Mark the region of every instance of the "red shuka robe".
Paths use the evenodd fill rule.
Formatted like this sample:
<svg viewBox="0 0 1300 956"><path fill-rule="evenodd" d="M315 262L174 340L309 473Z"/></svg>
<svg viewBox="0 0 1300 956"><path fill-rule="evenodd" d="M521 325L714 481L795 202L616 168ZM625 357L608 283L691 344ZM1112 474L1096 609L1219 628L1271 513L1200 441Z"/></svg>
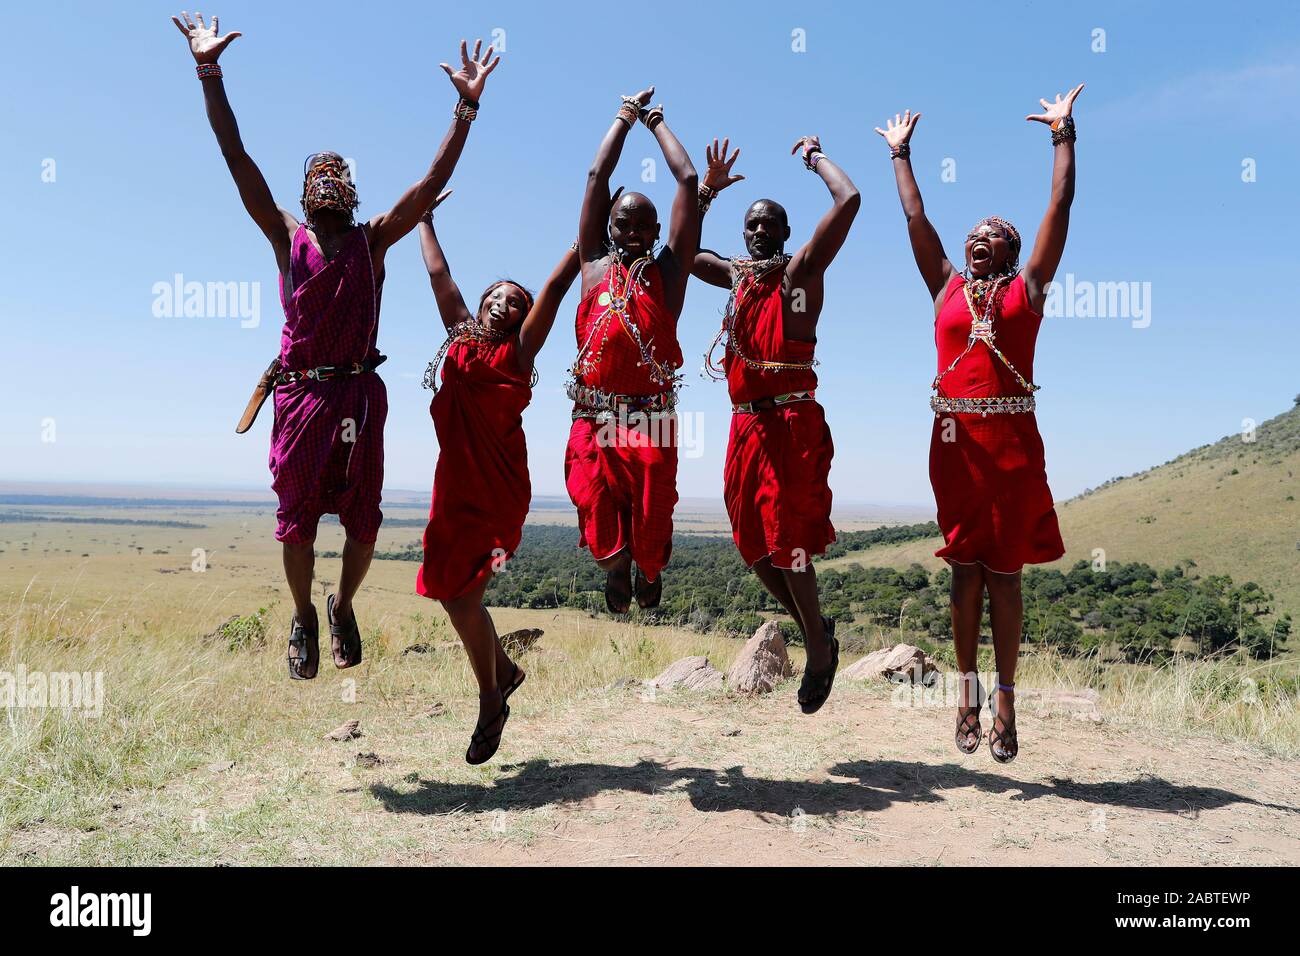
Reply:
<svg viewBox="0 0 1300 956"><path fill-rule="evenodd" d="M811 557L822 554L836 536L830 518L832 495L827 481L834 447L821 404L813 400L798 400L760 411L733 413L724 471L724 497L736 544L748 567L767 556L779 568L802 567ZM783 318L783 268L773 268L761 277L743 275L736 289L724 362L731 401L738 404L816 388L817 378L813 369L762 369L746 364L736 352L736 347L752 360L804 364L813 360L814 343L785 338Z"/></svg>
<svg viewBox="0 0 1300 956"><path fill-rule="evenodd" d="M577 417L572 426L565 459L566 488L579 513L580 547L588 547L596 558L605 558L629 546L632 556L647 581L655 581L671 555L672 515L677 499L676 476L678 460L675 415L663 415L638 428L588 417ZM580 302L575 320L578 349L600 360L593 369L575 372L577 384L610 393L635 396L651 396L669 391L673 385L655 381L634 338L610 309L611 280L620 288L628 271L613 263L602 279ZM627 315L654 359L675 371L683 364L676 332L676 319L665 309L659 266L650 263L628 294Z"/></svg>
<svg viewBox="0 0 1300 956"><path fill-rule="evenodd" d="M424 561L417 574L416 591L429 598L448 600L460 597L488 580L518 548L532 495L521 414L531 400L530 376L519 369L517 336L498 343L456 342L448 349L442 371L442 385L429 405L440 447L433 488L430 517L424 536Z"/></svg>
<svg viewBox="0 0 1300 956"><path fill-rule="evenodd" d="M1046 563L1065 554L1046 474L1043 445L1033 412L991 414L938 412L933 427L930 454L930 475L946 545L934 554L951 562L967 564L978 562L994 572L1016 573L1027 563ZM951 279L935 324L940 396L954 398L1025 395L1027 390L981 340L949 371L944 372L967 346L973 320L963 290L964 280L959 274ZM1042 316L1031 309L1022 275L1015 278L1006 288L994 313L993 326L996 346L1026 381L1032 382L1034 350Z"/></svg>

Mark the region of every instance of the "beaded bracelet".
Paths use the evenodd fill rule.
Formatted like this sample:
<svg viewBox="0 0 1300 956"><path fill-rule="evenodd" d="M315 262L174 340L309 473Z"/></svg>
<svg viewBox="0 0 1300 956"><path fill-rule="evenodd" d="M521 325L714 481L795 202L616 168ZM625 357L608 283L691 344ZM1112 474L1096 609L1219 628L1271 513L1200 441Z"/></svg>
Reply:
<svg viewBox="0 0 1300 956"><path fill-rule="evenodd" d="M640 102L635 97L629 96L622 96L622 104L615 118L621 120L627 124L630 129L635 124L642 114L642 108Z"/></svg>
<svg viewBox="0 0 1300 956"><path fill-rule="evenodd" d="M653 131L664 119L664 114L662 109L657 107L642 112L640 117L647 129Z"/></svg>
<svg viewBox="0 0 1300 956"><path fill-rule="evenodd" d="M910 156L910 144L905 142L890 148L890 159L907 158Z"/></svg>
<svg viewBox="0 0 1300 956"><path fill-rule="evenodd" d="M467 123L472 123L476 118L478 114L478 103L462 97L455 106L453 113L454 117Z"/></svg>
<svg viewBox="0 0 1300 956"><path fill-rule="evenodd" d="M702 214L708 211L712 201L718 195L718 190L701 182L698 187L698 200L699 210Z"/></svg>
<svg viewBox="0 0 1300 956"><path fill-rule="evenodd" d="M223 74L220 65L214 62L212 63L200 63L196 65L196 71L198 78L202 79L209 78L221 78Z"/></svg>
<svg viewBox="0 0 1300 956"><path fill-rule="evenodd" d="M805 159L805 164L808 169L815 172L820 161L826 159L826 155L819 150L815 150Z"/></svg>
<svg viewBox="0 0 1300 956"><path fill-rule="evenodd" d="M1066 116L1060 122L1059 126L1053 129L1051 133L1051 141L1053 146L1066 142L1074 142L1077 138L1075 126L1072 116Z"/></svg>

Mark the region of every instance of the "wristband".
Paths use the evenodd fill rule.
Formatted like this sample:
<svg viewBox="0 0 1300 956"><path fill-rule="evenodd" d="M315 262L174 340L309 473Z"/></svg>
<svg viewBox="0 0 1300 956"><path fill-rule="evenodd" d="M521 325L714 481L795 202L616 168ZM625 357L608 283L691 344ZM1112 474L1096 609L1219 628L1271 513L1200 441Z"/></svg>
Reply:
<svg viewBox="0 0 1300 956"><path fill-rule="evenodd" d="M634 125L641 116L643 111L640 103L635 97L629 96L622 96L622 105L616 115L616 119L622 120L630 128Z"/></svg>
<svg viewBox="0 0 1300 956"><path fill-rule="evenodd" d="M1072 116L1067 116L1059 121L1059 125L1052 128L1051 139L1053 146L1066 142L1074 142L1077 138L1075 126Z"/></svg>
<svg viewBox="0 0 1300 956"><path fill-rule="evenodd" d="M453 111L453 116L457 119L465 121L467 123L471 123L476 119L478 112L478 103L465 97L461 97Z"/></svg>
<svg viewBox="0 0 1300 956"><path fill-rule="evenodd" d="M661 108L657 107L655 108L646 110L641 113L640 118L645 125L647 129L653 131L658 125L664 121L664 114Z"/></svg>
<svg viewBox="0 0 1300 956"><path fill-rule="evenodd" d="M215 62L211 63L201 63L196 65L196 72L199 79L214 78L221 78L223 74L219 64Z"/></svg>
<svg viewBox="0 0 1300 956"><path fill-rule="evenodd" d="M717 196L718 190L703 183L700 183L697 190L698 196L698 205L700 213L705 213L709 208L713 199Z"/></svg>
<svg viewBox="0 0 1300 956"><path fill-rule="evenodd" d="M910 157L910 144L905 142L891 148L889 154L891 159L906 158Z"/></svg>

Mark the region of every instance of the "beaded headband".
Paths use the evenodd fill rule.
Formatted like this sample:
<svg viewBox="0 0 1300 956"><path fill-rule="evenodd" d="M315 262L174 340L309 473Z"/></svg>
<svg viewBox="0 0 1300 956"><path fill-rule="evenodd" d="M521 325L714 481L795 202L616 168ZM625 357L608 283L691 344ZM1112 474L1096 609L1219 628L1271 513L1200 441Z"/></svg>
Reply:
<svg viewBox="0 0 1300 956"><path fill-rule="evenodd" d="M302 204L308 216L321 209L330 209L351 214L359 204L350 169L340 156L330 153L315 153L304 161L304 182Z"/></svg>
<svg viewBox="0 0 1300 956"><path fill-rule="evenodd" d="M525 298L525 315L531 310L534 304L534 297L532 292L518 282L510 279L503 279L490 284L481 295L479 302L479 311L481 312L483 305L494 290L503 285L511 285L518 289Z"/></svg>
<svg viewBox="0 0 1300 956"><path fill-rule="evenodd" d="M1018 259L1022 245L1021 237L1015 226L1009 222L999 217L994 216L981 219L971 231L972 234L981 227L987 225L995 226L1006 233L1011 249L1011 253L1008 265L1008 272L1014 273L1018 267Z"/></svg>

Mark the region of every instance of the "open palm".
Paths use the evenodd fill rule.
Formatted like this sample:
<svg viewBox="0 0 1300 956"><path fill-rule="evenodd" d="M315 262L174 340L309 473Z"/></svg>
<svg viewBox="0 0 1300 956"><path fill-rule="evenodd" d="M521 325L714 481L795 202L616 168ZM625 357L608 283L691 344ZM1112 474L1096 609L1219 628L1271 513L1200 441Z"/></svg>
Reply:
<svg viewBox="0 0 1300 956"><path fill-rule="evenodd" d="M739 147L728 159L729 138L724 139L720 145L716 137L712 144L706 148L707 171L703 179L703 184L714 190L720 191L735 183L744 179L743 175L731 175L731 170L739 155Z"/></svg>
<svg viewBox="0 0 1300 956"><path fill-rule="evenodd" d="M220 37L219 32L218 16L212 15L210 26L205 25L201 13L196 12L192 21L187 12L183 11L180 18L173 16L172 21L184 36L188 39L191 51L197 63L216 63L223 50L236 38L243 34L237 32L232 32Z"/></svg>
<svg viewBox="0 0 1300 956"><path fill-rule="evenodd" d="M446 63L439 64L450 78L457 91L463 98L476 102L480 100L487 76L496 68L500 61L500 56L493 58L493 47L489 46L486 52L480 58L481 40L476 40L472 58L468 55L466 41L462 40L460 45L461 67L455 71Z"/></svg>
<svg viewBox="0 0 1300 956"><path fill-rule="evenodd" d="M916 125L922 114L918 112L914 114L908 109L905 113L896 115L892 120L887 120L887 129L882 129L875 126L874 131L883 137L891 149L895 149L909 142Z"/></svg>
<svg viewBox="0 0 1300 956"><path fill-rule="evenodd" d="M1032 114L1026 117L1026 121L1034 121L1041 122L1053 127L1061 120L1071 115L1073 102L1084 88L1084 84L1080 84L1069 92L1064 97L1058 92L1055 103L1041 98L1040 103L1044 110L1042 114Z"/></svg>

